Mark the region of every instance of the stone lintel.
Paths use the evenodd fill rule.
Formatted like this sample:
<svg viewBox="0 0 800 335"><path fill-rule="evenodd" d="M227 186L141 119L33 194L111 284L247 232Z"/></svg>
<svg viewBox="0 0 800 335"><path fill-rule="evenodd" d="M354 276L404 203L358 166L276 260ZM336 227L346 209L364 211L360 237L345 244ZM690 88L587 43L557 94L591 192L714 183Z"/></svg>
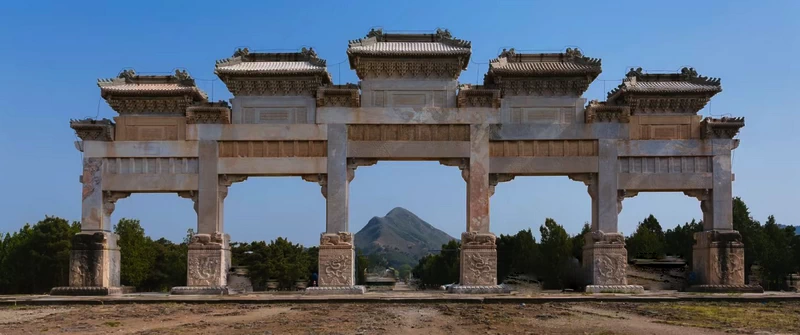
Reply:
<svg viewBox="0 0 800 335"><path fill-rule="evenodd" d="M491 158L490 173L499 173L519 175L561 175L579 173L597 173L598 169L598 157L592 157L588 156L580 157L495 157Z"/></svg>
<svg viewBox="0 0 800 335"><path fill-rule="evenodd" d="M619 140L617 143L618 156L622 157L627 156L711 156L715 155L714 142L707 140Z"/></svg>
<svg viewBox="0 0 800 335"><path fill-rule="evenodd" d="M578 123L572 124L499 124L490 126L490 139L494 141L509 140L554 140L561 139L570 140L593 139L627 139L629 135L629 127L627 124L611 123L596 123L592 124Z"/></svg>
<svg viewBox="0 0 800 335"><path fill-rule="evenodd" d="M143 193L152 192L152 193L165 192L189 191L198 189L198 174L103 174L103 188L108 191L113 191Z"/></svg>
<svg viewBox="0 0 800 335"><path fill-rule="evenodd" d="M238 157L236 158L219 158L217 163L219 174L235 174L257 176L292 176L310 174L323 174L327 173L327 157L269 157L265 158L255 157Z"/></svg>
<svg viewBox="0 0 800 335"><path fill-rule="evenodd" d="M498 109L488 108L460 108L416 107L383 107L353 108L331 107L319 107L317 111L317 123L330 124L432 124L486 124L499 123L500 113Z"/></svg>
<svg viewBox="0 0 800 335"><path fill-rule="evenodd" d="M295 140L316 140L323 141L327 140L327 125L321 124L192 124L186 126L186 134L187 140L247 141Z"/></svg>
<svg viewBox="0 0 800 335"><path fill-rule="evenodd" d="M198 157L198 143L194 141L124 141L112 142L84 141L84 158L95 157L114 158L118 157L127 158L164 157Z"/></svg>
<svg viewBox="0 0 800 335"><path fill-rule="evenodd" d="M629 190L658 192L682 191L696 189L708 189L713 188L712 181L712 173L619 173L618 178L618 188L622 190Z"/></svg>
<svg viewBox="0 0 800 335"><path fill-rule="evenodd" d="M355 157L389 159L432 159L469 157L470 145L468 141L351 141L348 145L348 157Z"/></svg>

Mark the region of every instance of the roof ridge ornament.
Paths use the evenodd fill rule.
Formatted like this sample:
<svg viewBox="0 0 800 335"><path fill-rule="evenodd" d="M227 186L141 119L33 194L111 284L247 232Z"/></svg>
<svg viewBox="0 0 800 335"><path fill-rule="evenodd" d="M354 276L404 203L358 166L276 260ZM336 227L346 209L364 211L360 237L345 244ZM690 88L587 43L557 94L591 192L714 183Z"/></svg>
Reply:
<svg viewBox="0 0 800 335"><path fill-rule="evenodd" d="M453 37L451 33L448 29L444 28L437 28L435 34L437 40L444 39L453 39Z"/></svg>
<svg viewBox="0 0 800 335"><path fill-rule="evenodd" d="M183 84L193 85L194 83L194 79L190 76L186 70L176 69L175 72L174 77L180 81Z"/></svg>
<svg viewBox="0 0 800 335"><path fill-rule="evenodd" d="M121 71L118 75L118 78L126 79L126 81L129 80L133 80L137 75L134 69L130 68L132 69L125 69Z"/></svg>
<svg viewBox="0 0 800 335"><path fill-rule="evenodd" d="M232 58L233 57L241 57L249 55L249 50L246 46L245 48L237 48L233 54Z"/></svg>
<svg viewBox="0 0 800 335"><path fill-rule="evenodd" d="M637 67L639 68L632 68L627 72L626 77L637 77L642 76L644 75L642 67Z"/></svg>

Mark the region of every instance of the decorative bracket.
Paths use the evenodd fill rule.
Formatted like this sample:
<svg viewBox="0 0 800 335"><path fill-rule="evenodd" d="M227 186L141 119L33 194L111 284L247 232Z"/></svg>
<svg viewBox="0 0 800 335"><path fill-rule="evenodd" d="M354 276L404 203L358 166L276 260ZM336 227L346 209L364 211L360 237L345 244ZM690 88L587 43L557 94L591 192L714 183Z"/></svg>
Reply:
<svg viewBox="0 0 800 335"><path fill-rule="evenodd" d="M618 191L618 196L617 200L618 214L622 211L622 201L626 198L631 198L637 196L639 193L639 191L619 190Z"/></svg>
<svg viewBox="0 0 800 335"><path fill-rule="evenodd" d="M468 181L469 175L469 159L465 158L451 158L447 159L443 159L439 160L439 164L446 166L451 166L458 167L462 172L462 177L466 183Z"/></svg>
<svg viewBox="0 0 800 335"><path fill-rule="evenodd" d="M118 200L129 197L132 194L129 192L103 191L103 208L105 215L110 216L115 209L115 204Z"/></svg>
<svg viewBox="0 0 800 335"><path fill-rule="evenodd" d="M507 182L512 180L516 177L515 176L511 174L489 174L489 195L490 197L494 195L495 191L496 185L501 182Z"/></svg>
<svg viewBox="0 0 800 335"><path fill-rule="evenodd" d="M591 198L595 199L596 196L597 178L596 174L590 173L583 173L579 174L571 174L567 176L571 180L580 182L584 183L587 187L587 191Z"/></svg>
<svg viewBox="0 0 800 335"><path fill-rule="evenodd" d="M305 181L310 182L314 182L318 183L321 187L321 192L324 198L327 198L327 174L311 174L307 175L302 175L301 178Z"/></svg>
<svg viewBox="0 0 800 335"><path fill-rule="evenodd" d="M198 192L196 191L181 191L177 193L179 197L184 198L191 199L193 202L193 207L197 215L199 213L198 210Z"/></svg>
<svg viewBox="0 0 800 335"><path fill-rule="evenodd" d="M379 161L376 159L354 158L347 158L347 179L350 183L354 178L354 173L357 168L361 166L370 166L374 165Z"/></svg>
<svg viewBox="0 0 800 335"><path fill-rule="evenodd" d="M228 193L228 189L233 183L246 181L245 180L249 177L245 175L232 175L224 174L219 176L219 195L222 199L226 198Z"/></svg>

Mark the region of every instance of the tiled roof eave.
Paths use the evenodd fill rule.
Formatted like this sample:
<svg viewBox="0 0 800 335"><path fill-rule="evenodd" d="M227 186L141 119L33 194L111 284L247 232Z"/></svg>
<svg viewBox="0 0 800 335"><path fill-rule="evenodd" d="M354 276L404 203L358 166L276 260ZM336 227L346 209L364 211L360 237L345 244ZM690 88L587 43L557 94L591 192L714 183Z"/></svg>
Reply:
<svg viewBox="0 0 800 335"><path fill-rule="evenodd" d="M597 77L603 71L600 69L572 70L558 71L524 71L510 70L499 68L494 68L490 70L491 75L506 77L518 77L541 76L547 76L556 77L563 76L567 77L578 76L588 76Z"/></svg>
<svg viewBox="0 0 800 335"><path fill-rule="evenodd" d="M111 87L101 87L101 97L106 98L111 96L118 97L157 98L172 97L180 97L190 95L199 100L203 100L207 99L206 95L201 91L194 87L178 88L167 90L132 89L114 89L112 85Z"/></svg>

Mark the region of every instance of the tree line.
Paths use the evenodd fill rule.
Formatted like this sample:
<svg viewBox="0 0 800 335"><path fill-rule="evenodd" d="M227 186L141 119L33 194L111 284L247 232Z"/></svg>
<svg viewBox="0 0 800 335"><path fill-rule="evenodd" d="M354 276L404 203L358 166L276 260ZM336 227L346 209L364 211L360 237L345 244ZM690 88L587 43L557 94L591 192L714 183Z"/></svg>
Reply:
<svg viewBox="0 0 800 335"><path fill-rule="evenodd" d="M537 242L530 229L520 231L513 235L500 235L497 239L497 256L498 282L502 282L510 275L527 275L537 278L546 289L581 288L589 282L581 268L584 235L591 230L589 224L585 223L580 233L570 236L562 226L549 217L539 229L541 241ZM741 233L745 249L745 270L746 280L752 277L768 290L784 290L786 275L800 271L800 235L795 235L795 227L780 228L773 215L763 224L752 218L746 204L737 196L733 201L733 228ZM682 257L691 269L694 234L703 230L703 224L694 220L664 231L657 219L652 215L639 222L635 231L625 239L629 258L659 258L670 256ZM422 258L411 272L426 288L458 282L460 245L458 241L449 241L438 254L430 254ZM760 269L753 273L753 268Z"/></svg>

